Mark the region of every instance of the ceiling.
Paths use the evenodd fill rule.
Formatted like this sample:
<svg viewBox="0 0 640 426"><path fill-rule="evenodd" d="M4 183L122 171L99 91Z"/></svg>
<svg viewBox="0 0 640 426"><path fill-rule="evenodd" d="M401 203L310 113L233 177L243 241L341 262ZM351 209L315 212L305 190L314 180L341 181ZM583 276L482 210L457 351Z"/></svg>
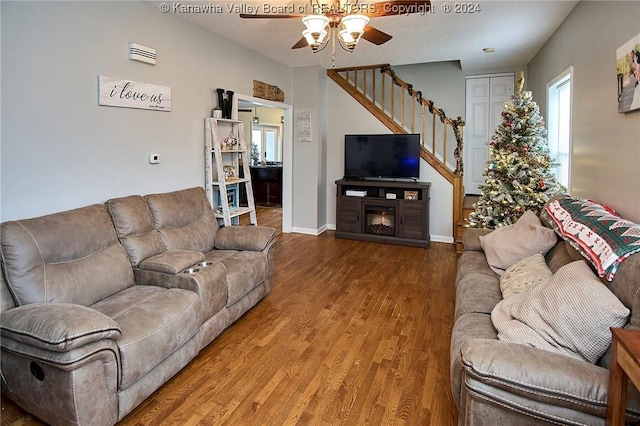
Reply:
<svg viewBox="0 0 640 426"><path fill-rule="evenodd" d="M508 67L526 64L530 61L576 5L579 0L494 0L473 2L473 12L459 13L443 11L465 3L448 2L432 0L431 11L426 13L373 18L369 24L393 36L390 41L380 46L361 40L352 54L336 46L336 67L344 67L385 63L399 65L459 60L463 70L477 70ZM314 54L309 47L298 49L290 49L301 37L304 26L299 19L243 19L238 15L256 10L258 14L275 13L264 8L285 8L284 13L311 10L309 1L277 0L251 0L219 2L218 1L151 1L160 12L168 4L170 13L266 56L292 67L313 66L331 68L331 44L324 50ZM359 0L359 5L371 4L378 0ZM484 53L482 48L495 48L495 53ZM200 5L204 11L198 12L193 5Z"/></svg>

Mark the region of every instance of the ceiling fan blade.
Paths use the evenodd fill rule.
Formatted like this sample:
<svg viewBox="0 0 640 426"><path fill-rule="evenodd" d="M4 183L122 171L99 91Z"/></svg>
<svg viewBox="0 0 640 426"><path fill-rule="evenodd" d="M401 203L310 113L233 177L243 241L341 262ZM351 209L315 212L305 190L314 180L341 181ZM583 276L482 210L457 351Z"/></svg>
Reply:
<svg viewBox="0 0 640 426"><path fill-rule="evenodd" d="M365 28L363 35L362 33L362 38L376 45L380 45L385 43L392 39L392 36L372 26L368 25Z"/></svg>
<svg viewBox="0 0 640 426"><path fill-rule="evenodd" d="M295 49L307 47L309 45L305 37L302 37L293 47L292 45L292 49Z"/></svg>
<svg viewBox="0 0 640 426"><path fill-rule="evenodd" d="M306 15L294 14L239 14L240 18L251 19L282 19L301 18Z"/></svg>
<svg viewBox="0 0 640 426"><path fill-rule="evenodd" d="M374 11L369 13L362 13L369 17L379 17L388 16L405 15L415 13L425 13L429 12L431 5L431 0L388 0L374 3Z"/></svg>

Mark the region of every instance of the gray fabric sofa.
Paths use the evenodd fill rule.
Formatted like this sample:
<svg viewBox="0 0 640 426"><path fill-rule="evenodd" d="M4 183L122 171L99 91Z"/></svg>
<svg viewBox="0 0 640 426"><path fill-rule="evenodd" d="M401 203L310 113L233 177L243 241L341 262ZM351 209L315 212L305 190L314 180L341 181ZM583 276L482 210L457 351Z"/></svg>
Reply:
<svg viewBox="0 0 640 426"><path fill-rule="evenodd" d="M2 272L0 316L2 393L26 410L48 423L56 425L112 425L120 420L187 364L225 329L269 293L272 285L275 229L259 226L236 226L219 228L203 189L197 187L170 193L123 197L98 204L36 218L1 223L0 249Z"/></svg>
<svg viewBox="0 0 640 426"><path fill-rule="evenodd" d="M488 265L479 237L491 231L480 229L467 228L463 235L464 249L457 263L455 320L451 338L450 353L451 390L459 410L459 425L532 425L547 424L580 425L605 425L607 397L609 350L595 365L584 361L533 347L498 340L491 318L492 309L501 301L500 278ZM622 262L612 282L602 281L631 312L626 328L640 329L640 254L634 254ZM556 245L545 255L546 263L553 273L572 261L583 259L582 255L564 240L559 238ZM627 411L627 423L637 423L640 419L640 395L630 384Z"/></svg>

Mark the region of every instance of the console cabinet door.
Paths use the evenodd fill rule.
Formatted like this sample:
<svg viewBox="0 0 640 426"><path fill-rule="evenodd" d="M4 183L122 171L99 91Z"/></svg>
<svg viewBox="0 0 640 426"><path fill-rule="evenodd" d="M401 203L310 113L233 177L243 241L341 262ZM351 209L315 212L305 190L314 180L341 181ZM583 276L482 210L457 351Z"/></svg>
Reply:
<svg viewBox="0 0 640 426"><path fill-rule="evenodd" d="M337 222L337 231L356 233L361 233L362 231L361 211L362 207L361 203L361 199L357 197L339 196L337 201L338 205L337 214L338 215Z"/></svg>
<svg viewBox="0 0 640 426"><path fill-rule="evenodd" d="M399 219L398 236L403 238L422 239L426 238L425 232L428 228L426 221L428 220L425 209L422 202L409 200L400 200L399 206L400 210L399 215Z"/></svg>

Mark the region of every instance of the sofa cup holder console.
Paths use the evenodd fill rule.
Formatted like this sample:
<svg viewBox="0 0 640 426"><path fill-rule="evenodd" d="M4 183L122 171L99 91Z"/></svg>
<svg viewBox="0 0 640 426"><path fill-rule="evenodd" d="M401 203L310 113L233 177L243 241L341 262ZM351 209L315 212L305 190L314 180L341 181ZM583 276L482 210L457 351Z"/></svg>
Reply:
<svg viewBox="0 0 640 426"><path fill-rule="evenodd" d="M210 266L214 263L210 261L202 261L182 271L183 274L194 274L200 271L200 268L205 268Z"/></svg>

